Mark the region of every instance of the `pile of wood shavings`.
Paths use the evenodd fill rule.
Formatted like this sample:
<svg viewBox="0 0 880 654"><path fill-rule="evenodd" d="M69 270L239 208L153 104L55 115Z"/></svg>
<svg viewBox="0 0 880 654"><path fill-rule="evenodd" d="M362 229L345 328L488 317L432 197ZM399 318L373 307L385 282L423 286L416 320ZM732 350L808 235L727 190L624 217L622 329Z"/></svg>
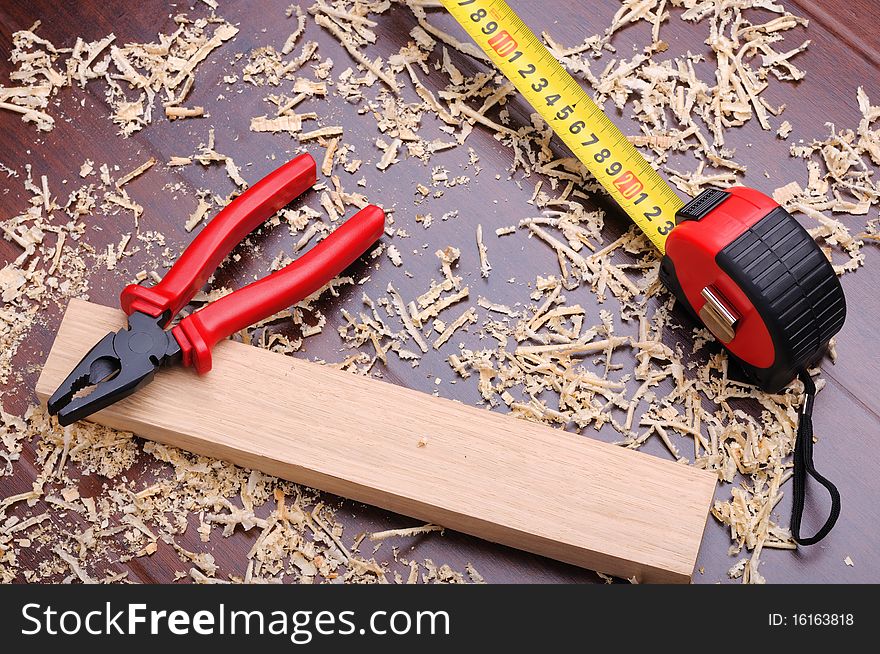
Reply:
<svg viewBox="0 0 880 654"><path fill-rule="evenodd" d="M250 120L256 138L284 138L325 148L319 206L281 211L268 224L287 225L299 251L334 228L349 207L365 206L367 196L344 189L344 180L372 158L380 172L413 158L428 163L436 152L461 147L475 129L489 129L511 152L511 174L536 177L530 205L513 224L495 230L495 238L528 238L528 247L553 252L559 269L537 277L514 307L472 293L459 270L462 247L478 253L480 277L491 279L492 232L484 230L436 252L440 275L410 300L393 283L381 288L344 276L302 303L241 333L240 339L284 353L296 352L327 323L316 301L343 285L362 284L362 311L344 310L339 335L355 352L335 365L355 373L380 375L393 356L410 366L445 359L457 377L474 381L484 403L519 417L578 430L608 426L619 433L619 444L635 449L656 440L677 460L715 471L730 490L730 500L716 502L712 514L731 530L731 554L748 553L729 573L750 583L764 580L758 569L763 548L794 549L789 532L771 518L788 478L800 390L798 383L776 396L762 393L729 377L726 358L700 328L675 349L663 343L663 335L678 328L657 276L657 260L649 243L633 229L606 243L603 211L590 207L597 187L578 161L556 153L551 131L535 113L527 124L513 124L507 104L515 97L511 83L486 66L467 77L456 65L458 51L485 63L478 49L435 26L430 12L436 3L407 2L416 23L409 44L386 60L370 55L378 17L394 6L385 2L318 2L305 12L293 5L289 38L236 57L243 69L222 81L271 88L270 112ZM140 449L128 435L84 424L59 431L38 408L20 417L2 414L3 475L12 475L23 441L37 440L42 473L32 492L0 500L2 576L117 581L125 577L113 565L173 547L194 581L404 581L403 576L357 554L363 536L343 540L343 527L316 493L264 475L150 443ZM660 165L674 152L695 156L695 173L670 172L672 181L690 194L708 185L731 185L745 170L724 147L724 132L756 117L764 128L780 110L761 98L771 75L781 81L803 77L790 61L806 44L774 50L786 31L806 23L768 0L671 0L670 6L685 7L684 19L704 23L717 72L714 83L697 78L694 55L665 59L660 33L669 14L665 0L625 1L609 29L570 49L543 35L555 54L603 100L632 109L643 133L629 137ZM61 229L45 178L39 186L28 177L31 207L4 225L5 234L24 249L21 257L0 272L5 305L3 340L12 345L0 371L8 377L13 352L46 304L86 293L88 254L108 264L129 253L127 241L98 254L83 241L83 222L100 206L141 214L121 186L150 167L147 162L114 182L102 166L100 186L78 188L64 208L73 220ZM859 93L864 119L860 127L791 150L808 161L808 188L781 187L784 204L818 223L812 230L829 251L850 256L837 272L857 268L862 240L878 240L876 219L857 238L824 212L866 213L878 202L870 166L878 163L877 110ZM179 16L181 55L143 65L157 73L172 107L182 105L200 60L235 33L214 15L194 22ZM221 577L211 554L182 548L188 523L206 543L213 532L260 531L242 571ZM353 104L378 129L374 144L348 143L343 125L321 123L320 103L331 94ZM435 220L427 211L411 221L391 215L384 242L373 251L406 275L410 248L398 247L414 228L428 229ZM590 65L614 52L613 37L624 25L649 21L656 42L630 60L611 60L597 76ZM216 152L213 132L196 154L173 157L168 166L221 163L237 187L247 186L231 157ZM483 580L471 566L464 575L444 566L395 558L408 569L407 580L440 581ZM471 180L437 165L415 194L418 205ZM143 126L154 96L127 78L144 95L112 105L123 126ZM101 41L78 50L85 82L104 75ZM126 481L125 473L139 456L162 463L155 483ZM50 547L57 557L42 570L20 570L17 551ZM106 493L82 499L72 487L83 470L108 478ZM338 40L348 62L322 57L308 30L322 29ZM184 227L190 230L225 200L204 191ZM59 543L46 524L71 517L71 539ZM3 97L42 114L48 104L6 93ZM778 15L763 23L752 22L744 11L757 6ZM290 322L301 334L293 339L272 330L274 324ZM36 61L55 62L63 53L45 44ZM598 315L583 297L609 303ZM196 299L199 303L229 292L221 287ZM464 343L467 332L488 344L478 348ZM401 100L403 88L414 89L418 102ZM478 156L469 149L468 164L479 174ZM283 253L271 265L277 270L291 259ZM434 528L396 532L402 539ZM93 162L84 163L82 177L94 174ZM165 85L183 71L183 80L169 89ZM43 238L58 233L55 249ZM28 505L26 519L13 510Z"/></svg>
<svg viewBox="0 0 880 654"><path fill-rule="evenodd" d="M123 233L117 242L110 243L101 252L85 241L89 221L95 214L129 216L135 229L144 208L128 196L126 185L146 172L157 162L150 158L138 167L122 174L117 165L112 168L105 163L96 168L95 162L87 159L79 169L80 184L70 191L66 201L57 195L46 175L42 175L39 181L33 179L30 165L26 167L23 185L30 198L25 210L0 222L3 236L22 250L17 257L0 268L0 295L3 305L0 315L0 382L8 385L13 368L12 360L27 334L49 308L74 297L88 297L88 270L98 266L112 271L123 257L130 257L141 248L164 245L164 239L158 234L142 232L133 240L131 233Z"/></svg>
<svg viewBox="0 0 880 654"><path fill-rule="evenodd" d="M474 375L486 404L503 404L518 417L579 429L609 424L622 434L621 446L636 448L656 437L676 460L717 471L721 481L731 483L745 476L747 483L731 488L731 501L717 501L712 514L731 529L731 556L745 549L752 554L730 572L747 583L764 581L758 569L763 548L795 549L789 532L770 518L781 497L780 487L789 479L801 388L797 382L778 395L769 395L728 377L727 362L704 330L695 329L693 351L672 350L661 342L663 332L675 326L665 299L650 316L644 311L649 297L664 298L648 242L633 230L608 245L602 242L603 213L584 209L584 189L595 190L579 161L553 156L548 127L533 113L531 126L512 129L504 103L512 91L507 79L480 73L468 80L453 66L444 46L438 67L450 77L450 84L436 95L419 83L413 64L424 65L437 40L456 48L455 38L430 25L421 3L409 3L421 26L411 33L419 50L407 50L404 65L424 104L463 143L474 124L485 126L513 150L514 166L550 179L537 181L532 201L543 214L521 220L518 227L549 246L557 255L561 274L537 278L531 299L537 303L520 312L481 299L478 306L487 310L478 336L497 342L495 348L472 350L462 345L447 361L463 379ZM693 196L707 186L731 186L745 170L724 147L724 132L755 117L765 130L784 107L771 107L761 96L771 75L782 82L804 78L791 61L809 42L779 52L773 48L787 31L807 23L773 2L672 2L685 8L684 20L707 21L716 74L714 85L697 78L694 66L703 56L655 60L666 48L658 36L666 1L626 1L606 36L587 39L584 46L566 50L544 35L559 58L595 88L598 102L612 97L620 108L631 106L644 134L630 138L635 145L650 148L658 165L673 151L690 152L699 161L695 173L670 172L673 182ZM829 259L835 249L849 256L850 262L835 267L839 274L860 265L859 242L842 223L820 213L824 210L860 214L876 200L869 167L861 158L872 153L874 110L860 93L865 119L858 132L809 147L792 149L793 156L809 157L821 152L825 167L810 163L812 204L785 204L820 223L810 231L825 242ZM363 371L393 350L415 364L417 351L403 346L410 339L423 354L428 350L426 335L418 329L425 302L440 302L442 292L455 290L455 276L446 269L443 282L408 304L391 286L387 298L363 298L368 311L349 316L341 333L353 347L371 343L375 351ZM654 23L655 43L631 61L611 61L600 76L590 74L590 60L577 57L588 50L592 58L612 49L609 38L621 25L641 19ZM585 308L567 303L565 294L587 282L601 302L609 292L616 299L621 319L638 322L637 334L616 335L612 313L603 310L601 325L584 325ZM471 306L448 324L434 316L435 347L442 347L460 329L478 321L478 308ZM748 21L743 11L757 7L780 15L763 23ZM624 348L632 350L638 364L632 371L614 354ZM483 275L488 275L483 238L477 237ZM396 315L404 329L389 327L387 318ZM792 125L782 122L779 136L788 137ZM448 307L464 299L450 294ZM504 228L497 231L499 238L515 230ZM876 220L862 237L870 239ZM851 156L840 156L848 143ZM393 73L398 59L388 59ZM686 453L681 438L690 440Z"/></svg>
<svg viewBox="0 0 880 654"><path fill-rule="evenodd" d="M734 153L725 149L725 131L756 119L764 130L772 129L771 119L784 111L784 106L773 106L762 97L772 78L782 81L799 81L805 76L792 60L809 46L809 40L790 48L786 41L786 32L807 25L807 21L790 13L780 4L767 0L733 0L726 2L711 0L625 0L603 38L595 36L574 47L562 46L545 33L544 38L551 50L571 71L593 87L598 101L611 100L619 110L631 109L643 133L629 138L634 144L650 149L655 165L663 165L672 153L689 152L700 161L695 172L683 173L667 168L670 180L682 191L693 197L707 186L728 186L737 183L737 175L745 172L745 167L733 162ZM667 56L668 46L659 36L662 23L669 19L669 7L683 7L682 20L709 24L708 55L688 53L675 57ZM630 59L611 59L598 74L593 72L591 64L606 51L616 52L610 41L612 35L625 26L640 21L652 24L653 42ZM754 22L744 12L748 9L762 9L779 15L765 22ZM709 62L714 79L699 76L702 62Z"/></svg>
<svg viewBox="0 0 880 654"><path fill-rule="evenodd" d="M242 491L243 510L230 510L234 517L221 514L235 485L208 480L196 486L201 491L178 495L184 503L153 512L131 504L132 491L121 486L110 503L95 509L95 498L77 498L76 482L65 475L72 461L80 472L114 479L131 466L137 449L130 435L81 424L61 432L51 427L40 410L31 410L23 420L4 412L2 428L4 475L11 475L24 441L38 438L45 471L32 492L5 498L0 502L2 579L10 581L19 573L15 550L51 548L59 560L38 570L20 570L25 579L56 578L60 575L87 581L117 581L125 576L111 572L99 578L91 576L87 569L102 568L102 552L115 550L106 562L123 563L133 556L148 556L158 549L154 522L170 510L177 516L176 524L161 524L158 529L159 540L176 548L182 557L196 564L188 575L199 581L213 580L217 569L209 555L186 552L173 542L173 534L183 529L187 514L197 508L192 501L209 487L218 497L203 525L206 538L212 524L222 524L227 534L239 522L246 528L266 527L252 555L243 580L260 580L284 570L307 581L319 573L325 579L386 581L386 572L373 561L367 561L334 543L342 533L326 507L317 506L305 522L300 517L290 529L291 516L302 512L284 508L283 489L272 479L279 508L269 519L253 519L254 502ZM23 249L22 255L2 270L4 309L3 384L7 382L16 348L48 303L85 294L84 251L73 249L85 230L81 219L90 216L97 207L127 209L137 218L144 210L129 199L123 186L156 163L152 160L114 181L107 166L100 166L100 184L87 184L74 191L64 207L52 196L45 176L38 187L27 174L26 189L34 194L29 210L4 222L4 234ZM25 520L6 514L21 503L57 509L51 520L82 514L93 525L75 537L79 545L59 542L54 530L41 528L51 518L48 510ZM170 478L186 481L193 469L203 472L218 468L215 461L190 466L181 452L161 451L148 444L143 453L174 463L179 471ZM424 567L424 581L464 579L446 566L404 561L409 570L408 580L415 581ZM230 158L215 153L212 136L194 159L205 166L215 161L224 163L235 184L245 186ZM94 256L110 268L126 253L127 239L105 255ZM93 162L85 162L80 171L83 178L97 176ZM138 505L159 488L139 492ZM122 524L107 526L109 517L123 515ZM161 497L177 496L172 488L162 487ZM62 209L72 220L57 225ZM305 523L312 526L313 536L305 538ZM300 304L305 307L318 298L319 293ZM347 569L343 576L336 572L341 564ZM204 216L207 204L196 212ZM57 234L54 246L47 238ZM286 525L284 539L278 527ZM39 264L49 260L48 270ZM60 496L51 492L61 486Z"/></svg>
<svg viewBox="0 0 880 654"><path fill-rule="evenodd" d="M175 576L202 583L298 581L428 583L483 582L479 573L469 564L463 574L444 564L406 559L393 550L398 570L391 570L357 552L364 533L343 543L343 528L330 508L313 491L261 474L152 443L139 446L130 434L83 423L61 429L36 406L20 417L3 412L0 427L0 477L14 475L25 441L35 442L39 475L31 491L0 498L0 580L114 582L127 579L118 567L133 558L150 556L162 548L173 548L185 568ZM20 256L0 270L3 300L2 327L3 353L0 368L6 395L12 376L22 381L11 363L21 343L48 310L72 297L87 297L88 271L98 265L112 271L121 258L158 246L165 266L174 258L161 235L139 230L138 219L145 210L127 195L125 185L149 171L157 162L152 158L130 171L86 160L79 169L83 182L64 203L52 193L48 179L33 180L28 166L24 189L33 195L26 210L2 222L3 235L22 249ZM113 41L112 36L93 45L76 44L68 61L78 61L81 84L100 77L107 83L116 119L125 137L148 123L155 90L167 91L166 114L173 119L205 114L179 106L193 84L196 67L210 52L238 31L214 15L207 19L175 18L181 28L171 36L160 35L160 44L130 45L109 55L117 66L127 56L149 71L150 84L142 85L126 66L107 74L110 59L90 67ZM345 277L336 279L289 310L265 320L238 336L256 345L289 353L300 348L304 338L320 333L326 321L316 304L321 296L355 280ZM197 530L200 542L208 543L215 528L227 537L237 530L259 532L240 574L218 576L219 567L207 551L190 551L182 545L189 527ZM294 250L305 248L313 237L330 233L319 212L305 205L296 210L284 209L269 221L269 227L285 223L300 239ZM122 212L131 213L136 239L130 233L102 252L90 246L87 228L97 216ZM166 166L221 164L236 187L248 187L233 159L217 150L213 129L195 154L171 157ZM349 205L361 208L368 203L364 195L344 191L334 175L332 188L322 187L321 204L337 221ZM229 201L205 191L198 194L198 205L185 224L189 232L213 209ZM41 43L51 53L24 57L29 61L49 61L67 53L33 36L33 30L16 35L22 44ZM128 480L125 475L138 460L158 463L154 482ZM282 320L299 327L303 338L292 341L267 329ZM106 481L99 496L80 496L82 479L95 475ZM145 91L138 101L127 102L121 94L120 78ZM387 539L417 536L422 528L383 531L375 550ZM308 97L323 94L318 84L302 81L293 88ZM54 121L44 112L23 115L48 130ZM37 568L22 567L21 554L25 560L51 552L49 559ZM196 305L228 293L230 289L217 288L194 299ZM134 280L159 279L155 272L141 271ZM274 271L291 260L279 256L270 266ZM209 39L203 31L210 23L218 25ZM3 99L21 97L15 89ZM344 146L337 160L346 164ZM304 62L316 46L307 46ZM300 33L305 20L299 10Z"/></svg>
<svg viewBox="0 0 880 654"><path fill-rule="evenodd" d="M56 579L97 583L124 582L128 573L118 571L119 566L134 558L153 555L160 547L175 549L183 565L174 578L187 577L199 583L272 583L284 579L310 584L319 579L333 582L404 583L399 571L391 575L373 559L360 556L356 546L344 545L342 527L334 521L333 513L314 492L266 475L148 441L141 452L131 434L83 423L61 429L39 409L31 409L23 419L4 415L3 444L40 434L37 456L38 476L32 491L0 500L0 581L11 582L20 573L25 580ZM210 552L189 550L180 543L186 530L195 529L201 543L208 543L215 528L227 536L237 529L257 532L242 574L218 577L219 566ZM445 566L400 559L409 583L438 581L463 581L465 577ZM129 481L124 474L139 456L165 463L173 473L160 475L155 482ZM36 569L18 569L17 554L24 549L34 553L49 549L58 556ZM98 474L106 481L101 495L82 497L77 489L80 475ZM407 537L438 529L430 525L424 528L386 531L370 539L381 541L394 537ZM20 502L34 507L33 516L23 520L6 513ZM473 569L466 574L476 582L480 576ZM70 536L59 535L58 529L63 523ZM73 466L77 476L69 476Z"/></svg>
<svg viewBox="0 0 880 654"><path fill-rule="evenodd" d="M827 214L865 216L880 204L880 189L874 175L874 165L880 165L880 129L874 129L875 124L880 117L880 107L874 106L862 87L857 89L857 99L862 115L858 128L838 131L832 123L826 123L831 133L823 140L814 140L808 144L794 144L791 148L791 155L805 160L808 174L808 181L805 189L795 181L775 190L773 197L792 213L801 214L815 221L818 225L809 229L811 235L821 243L826 254L832 260L832 252L841 250L848 256L848 260L834 266L838 274L853 271L864 263L864 255L861 251L865 240L877 243L877 218L869 220L863 233L853 236L847 224Z"/></svg>
<svg viewBox="0 0 880 654"><path fill-rule="evenodd" d="M0 581L78 580L87 583L125 581L127 574L118 568L133 558L149 556L164 547L173 549L186 567L176 574L200 583L298 581L407 582L412 583L481 581L479 574L471 568L463 574L428 560L421 562L394 555L407 576L386 569L342 541L343 527L334 518L334 512L314 492L272 477L154 443L139 445L130 434L82 422L62 429L38 407L32 407L21 417L0 413L0 477L13 475L25 441L36 443L38 474L31 491L0 498ZM89 183L75 190L65 207L58 206L44 177L39 187L28 177L25 186L34 194L28 211L5 222L3 227L23 249L22 255L0 272L4 285L4 376L12 373L10 361L21 340L49 306L72 296L85 297L87 267L130 256L127 239L105 253L93 252L92 264L83 259L87 246L74 250L103 194L124 192L124 185L156 164L151 160L114 180L107 165L100 166L101 183ZM217 577L219 568L210 552L188 549L179 543L188 529L197 531L200 543L208 543L215 528L227 536L237 529L259 533L240 575ZM265 324L287 318L299 325L322 294L354 280L340 277L299 303L292 310L256 325L244 337L270 349L295 350L298 346L266 335ZM126 479L126 473L138 459L166 464L157 470L155 481ZM99 476L105 483L99 495L83 496L77 488L89 476ZM36 569L21 566L19 558L25 550L30 558L48 550L55 556ZM199 151L210 162L224 160L215 150L212 137ZM301 223L286 209L269 222L276 225L287 219L292 228ZM230 292L221 288L195 298L196 305ZM96 176L93 162L86 162L80 171L85 179ZM44 244L45 237L58 233L54 248ZM319 314L319 328L310 332L304 326L303 337L319 332L324 318ZM300 211L309 219L319 214L305 206ZM12 388L4 378L3 395ZM71 220L58 228L61 215ZM49 271L37 264L51 261ZM380 541L396 535L393 531L384 534Z"/></svg>
<svg viewBox="0 0 880 654"><path fill-rule="evenodd" d="M205 115L203 107L185 107L184 103L194 83L196 69L212 52L237 34L238 28L214 16L191 21L185 15L177 15L174 20L178 27L172 34L160 34L158 42L117 46L113 33L89 44L78 38L72 47L60 48L37 35L39 21L28 30L14 32L11 60L18 67L10 74L11 82L17 86L0 87L0 108L20 114L23 120L34 124L38 130L50 131L56 122L48 111L49 101L62 88L76 84L82 87L99 78L106 83L106 97L113 110L111 118L119 127L120 134L128 136L152 122L155 103L158 96L167 117L171 120Z"/></svg>

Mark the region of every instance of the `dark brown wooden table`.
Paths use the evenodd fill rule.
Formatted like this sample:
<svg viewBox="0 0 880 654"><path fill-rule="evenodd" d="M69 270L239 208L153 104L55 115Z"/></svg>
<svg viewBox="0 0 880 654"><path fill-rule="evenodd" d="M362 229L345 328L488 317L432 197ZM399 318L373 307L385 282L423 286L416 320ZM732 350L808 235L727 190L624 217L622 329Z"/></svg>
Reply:
<svg viewBox="0 0 880 654"><path fill-rule="evenodd" d="M114 134L100 85L62 90L54 115L65 115L50 134L38 133L9 112L0 112L0 161L22 172L27 162L57 185L64 178L75 180L85 158L129 170L153 155L162 163L173 155L189 155L215 125L219 151L232 155L252 182L297 150L297 141L284 135L255 134L247 130L250 118L267 112L266 90L240 84L222 101L220 79L230 72L234 55L268 43L280 48L292 25L282 17L289 0L254 2L224 0L218 13L242 28L235 40L212 54L200 69L188 104L206 105L212 118L168 122L163 118L125 141ZM820 545L798 551L764 551L761 570L769 582L880 582L880 484L876 470L880 461L877 330L880 254L868 245L866 266L843 279L851 313L838 341L839 361L823 366L828 385L816 404L815 429L821 440L815 452L819 469L838 483L843 496L843 513L835 532ZM861 84L876 103L880 103L878 64L880 5L872 0L784 1L795 13L812 18L807 33L813 44L797 61L808 77L798 85L773 82L765 97L773 104L787 104L785 116L796 127L792 139L825 137L827 120L848 128L859 124L856 89ZM437 268L432 253L439 247L473 241L474 224L481 221L487 234L526 215L533 184L495 183L495 173L506 176L510 153L480 129L467 142L478 152L483 171L469 186L452 189L429 205L434 216L458 208L461 218L424 229L414 223L413 188L430 178L430 168L408 158L384 176L371 165L362 167L370 197L397 209L396 218L416 234L411 247L427 246L421 259L408 258L408 268L417 273L422 260L427 274L410 279L388 264L372 275L371 287L382 290L391 279L406 298L424 289ZM0 4L0 67L6 80L11 33L42 19L41 35L60 45L72 46L76 35L90 41L114 31L118 42L153 40L157 32L173 32L171 15L188 9L155 0L110 3L87 0L65 3L42 0L6 0ZM414 540L408 556L448 564L460 570L470 561L489 582L597 582L594 573L450 532ZM195 207L194 199L162 191L164 184L180 182L190 189L207 188L224 195L233 190L221 169L159 167L127 186L131 196L146 208L140 228L163 231L173 252L193 237L183 230L184 217ZM480 280L476 248L463 249L462 266L474 291L500 302L524 301L524 285L505 283L510 276L523 281L555 268L551 251L534 247L521 256L522 239L491 239L493 272L489 281ZM804 164L787 156L789 145L752 122L727 134L738 161L749 166L746 182L767 192L791 180L807 181ZM549 31L560 43L572 44L605 29L618 5L614 0L595 2L510 2L533 29ZM33 385L63 308L53 306L16 357L25 380L4 392L4 409L20 415L34 399ZM726 571L739 557L728 557L729 535L710 517L694 581L710 583L726 579ZM200 545L190 529L183 545L213 551L222 575L243 573L254 532L212 537L210 545ZM414 520L332 497L349 538L360 532L413 525ZM247 257L225 268L217 282L233 286L266 272L269 258L292 243L284 229L261 235L262 256ZM434 378L455 379L443 356L431 351L416 369L394 360L385 372L393 382L432 392ZM90 299L109 305L116 304L119 290L135 271L155 263L135 256L111 272L96 269L90 277ZM131 581L170 581L175 570L186 570L171 549L163 549L114 569L127 570ZM372 120L356 119L353 108L331 98L329 114L346 126L346 141L357 145L361 154L376 158L373 143L378 133ZM378 19L379 40L370 54L385 56L398 50L415 24L408 10L396 7ZM673 20L663 25L662 37L674 47L703 52L706 27ZM28 490L35 475L33 447L27 446L13 477L0 478L3 496ZM330 324L323 334L308 340L302 356L338 361L345 355ZM20 212L27 199L20 180L0 178L0 218ZM352 62L331 36L311 25L307 37L319 41L322 56L333 56L336 75ZM644 45L649 29L643 24L624 30L614 41L623 55L629 55L628 42ZM95 246L118 241L117 218L107 218L88 238ZM442 385L442 394L467 402L479 400L473 382ZM460 151L438 155L431 161L459 174L467 156ZM609 237L627 228L626 217L610 205L605 205ZM17 246L0 239L0 260L6 261L18 255ZM785 499L774 514L787 525L789 505ZM593 307L595 299L582 288L577 301ZM587 435L614 440L617 434L589 431ZM390 561L391 547L385 546L375 556ZM98 494L101 479L83 480ZM338 302L357 306L359 293ZM475 65L463 57L455 61L466 69ZM855 217L853 231L860 231L864 217ZM649 446L646 451L668 457L661 448ZM325 312L333 319L335 306L327 303ZM141 462L127 474L136 479ZM625 117L616 117L621 126L631 127ZM22 566L38 565L24 555ZM845 566L844 557L851 556L855 567ZM795 31L791 47L804 35ZM718 497L730 497L726 487Z"/></svg>

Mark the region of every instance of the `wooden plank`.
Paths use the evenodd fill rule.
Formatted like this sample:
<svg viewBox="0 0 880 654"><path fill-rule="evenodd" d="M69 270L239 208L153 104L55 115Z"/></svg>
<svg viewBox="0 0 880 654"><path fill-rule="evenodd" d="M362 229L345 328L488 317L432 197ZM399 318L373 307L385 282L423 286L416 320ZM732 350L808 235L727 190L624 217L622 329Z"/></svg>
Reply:
<svg viewBox="0 0 880 654"><path fill-rule="evenodd" d="M160 371L153 382L138 393L92 416L96 422L374 505L493 541L585 567L645 582L687 582L692 574L715 485L715 474L529 422L227 340L214 349L214 370L202 377L180 366ZM43 403L81 357L105 333L125 325L123 312L75 299L70 303L36 388Z"/></svg>

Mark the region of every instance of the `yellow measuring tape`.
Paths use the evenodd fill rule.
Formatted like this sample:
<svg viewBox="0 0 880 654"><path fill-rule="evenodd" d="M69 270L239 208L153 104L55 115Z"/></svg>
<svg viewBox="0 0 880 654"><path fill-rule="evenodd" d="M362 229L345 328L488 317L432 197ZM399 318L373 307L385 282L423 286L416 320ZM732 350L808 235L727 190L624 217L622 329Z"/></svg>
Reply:
<svg viewBox="0 0 880 654"><path fill-rule="evenodd" d="M565 70L504 0L440 0L445 7L592 174L660 250L664 254L666 237L675 225L675 213L684 204L675 192Z"/></svg>

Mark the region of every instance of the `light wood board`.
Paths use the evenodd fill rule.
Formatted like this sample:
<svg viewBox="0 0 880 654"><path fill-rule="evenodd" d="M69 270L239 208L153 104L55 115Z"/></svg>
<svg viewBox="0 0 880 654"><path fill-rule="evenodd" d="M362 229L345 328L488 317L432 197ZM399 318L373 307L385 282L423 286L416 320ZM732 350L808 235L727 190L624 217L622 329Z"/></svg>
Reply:
<svg viewBox="0 0 880 654"><path fill-rule="evenodd" d="M715 487L715 474L551 428L239 343L225 340L214 348L214 370L203 376L180 366L158 371L153 382L132 396L92 416L93 421L200 454L218 458L499 543L641 582L688 582L692 574ZM99 337L126 324L122 311L74 299L69 306L36 388L43 403Z"/></svg>

